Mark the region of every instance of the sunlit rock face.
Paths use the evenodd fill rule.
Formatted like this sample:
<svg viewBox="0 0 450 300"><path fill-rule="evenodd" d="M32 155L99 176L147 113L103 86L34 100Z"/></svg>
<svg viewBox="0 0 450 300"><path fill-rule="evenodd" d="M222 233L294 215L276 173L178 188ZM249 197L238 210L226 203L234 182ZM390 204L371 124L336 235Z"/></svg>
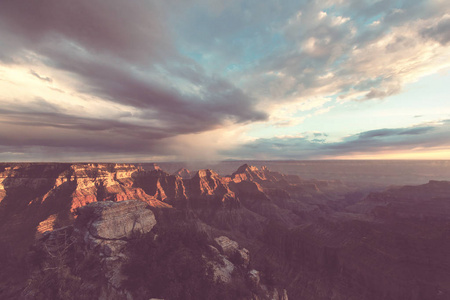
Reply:
<svg viewBox="0 0 450 300"><path fill-rule="evenodd" d="M211 195L209 196L220 194L226 194L231 192L228 187L226 182L219 175L213 171L209 169L205 169L203 170L199 170L190 181L191 184L190 191L193 195L198 196L206 196Z"/></svg>
<svg viewBox="0 0 450 300"><path fill-rule="evenodd" d="M176 171L173 175L177 176L183 179L190 179L193 175L188 169L184 168L180 168L180 169Z"/></svg>
<svg viewBox="0 0 450 300"><path fill-rule="evenodd" d="M143 191L138 188L133 187L133 175L141 169L129 164L87 164L83 165L76 165L72 166L73 171L71 179L76 182L76 188L72 195L73 202L72 207L72 212L77 208L96 201L106 201L104 200L121 201L131 199L140 199L150 203L155 200L150 195L146 195Z"/></svg>
<svg viewBox="0 0 450 300"><path fill-rule="evenodd" d="M215 172L209 169L199 170L191 179L185 181L187 188L187 194L191 204L195 207L232 207L236 208L240 206L239 200L235 193L230 188L229 183L229 179L221 177Z"/></svg>
<svg viewBox="0 0 450 300"><path fill-rule="evenodd" d="M155 198L166 203L174 203L185 202L187 198L185 185L183 180L180 176L171 175L159 169L158 170L146 171L141 171L134 174L133 179L134 181L133 186L137 188L141 188L146 194L150 195Z"/></svg>
<svg viewBox="0 0 450 300"><path fill-rule="evenodd" d="M43 234L49 231L56 229L55 226L56 224L57 214L52 214L54 215L51 215L46 219L44 221L40 222L36 229L35 240L42 238Z"/></svg>
<svg viewBox="0 0 450 300"><path fill-rule="evenodd" d="M75 212L79 208L93 202L110 200L115 201L122 201L132 199L141 200L154 207L170 207L170 205L160 201L153 196L148 194L141 188L135 186L135 174L143 171L138 167L128 164L60 164L23 163L19 164L0 164L0 217L3 221L0 225L0 242L4 243L20 252L25 252L36 237L40 237L45 231L55 229L72 224L76 216Z"/></svg>

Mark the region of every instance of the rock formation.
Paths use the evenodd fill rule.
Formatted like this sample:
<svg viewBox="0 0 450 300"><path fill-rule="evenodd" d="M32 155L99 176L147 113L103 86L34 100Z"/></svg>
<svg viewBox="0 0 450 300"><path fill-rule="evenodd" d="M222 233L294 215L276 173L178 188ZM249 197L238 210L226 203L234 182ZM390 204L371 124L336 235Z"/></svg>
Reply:
<svg viewBox="0 0 450 300"><path fill-rule="evenodd" d="M192 173L187 169L185 168L180 168L180 169L176 171L173 175L181 177L183 179L190 179L192 177Z"/></svg>
<svg viewBox="0 0 450 300"><path fill-rule="evenodd" d="M450 245L447 238L450 221L450 182L434 180L422 185L395 187L367 194L338 180L313 180L271 171L267 167L257 168L245 163L229 176L222 176L209 169L200 170L188 178L183 170L172 176L154 165L145 168L127 164L0 164L0 262L3 267L0 273L0 298L11 299L28 296L43 299L70 298L71 291L78 290L79 299L135 299L146 298L183 299L195 289L204 289L210 297L219 299L228 292L244 299L290 299L446 299L450 297L450 278L448 274ZM47 281L60 283L62 287L58 292L48 288ZM50 294L38 294L39 289ZM32 261L32 267L24 264ZM89 274L102 280L94 280Z"/></svg>
<svg viewBox="0 0 450 300"><path fill-rule="evenodd" d="M92 203L77 209L78 218L73 226L69 226L46 232L38 241L36 251L41 252L39 264L30 279L31 284L27 286L22 293L21 298L28 299L38 299L46 297L62 298L64 294L60 291L61 287L44 290L41 286L49 275L48 269L56 280L55 285L60 285L69 282L71 286L66 288L72 293L78 290L82 293L69 296L74 299L130 299L131 294L122 287L122 281L126 279L122 272L122 266L128 259L126 253L129 241L140 237L150 232L156 224L155 216L146 203L138 200L128 200L120 202L105 201ZM99 278L94 282L86 282L86 270L79 270L77 264L83 265L85 257L94 257L96 265L91 267L97 270ZM73 261L76 256L82 257L80 261ZM93 293L93 288L99 291Z"/></svg>
<svg viewBox="0 0 450 300"><path fill-rule="evenodd" d="M158 252L173 259L183 259L182 247L172 254L165 243L158 241L173 233L169 230L165 232L164 226L159 228L159 234L149 235L157 223L153 213L145 202L133 200L119 202L108 201L91 203L77 210L78 217L73 226L69 226L46 232L36 245L34 255L40 253L27 287L22 292L20 297L24 299L66 298L75 299L141 299L145 294L145 298L173 295L171 290L130 290L128 281L135 281L136 272L125 271L136 262L143 273L152 271L151 266L161 262L162 257L153 255ZM189 239L185 240L196 248L200 264L206 266L191 279L206 283L221 289L209 293L216 294L223 293L233 295L233 289L237 287L244 296L240 299L265 299L288 300L285 290L264 284L260 279L260 272L254 269L249 269L250 252L225 236L220 236L211 241L205 240L207 247L199 247ZM146 278L172 277L172 269L159 269L159 273ZM86 264L87 257L96 264L90 268L80 267ZM189 233L193 237L202 234L192 227ZM53 277L53 287L45 286L46 281ZM152 246L144 253L141 248L145 243ZM89 281L93 268L97 277L94 281ZM174 280L179 284L183 284L183 279L175 275ZM201 299L203 291L198 289L196 299ZM182 266L186 268L195 268L196 265ZM138 257L136 253L141 253L145 258ZM150 286L155 283L146 281ZM174 297L179 300L186 297Z"/></svg>

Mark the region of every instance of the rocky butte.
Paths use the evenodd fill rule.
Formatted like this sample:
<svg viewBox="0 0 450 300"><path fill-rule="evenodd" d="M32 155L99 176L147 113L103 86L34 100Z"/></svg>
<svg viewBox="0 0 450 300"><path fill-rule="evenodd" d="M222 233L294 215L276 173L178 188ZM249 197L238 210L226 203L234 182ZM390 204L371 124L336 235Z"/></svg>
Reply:
<svg viewBox="0 0 450 300"><path fill-rule="evenodd" d="M436 181L414 186L398 186L371 192L362 191L339 180L322 180L306 179L244 164L229 176L222 176L210 169L193 172L183 168L171 175L154 164L145 167L128 164L54 164L20 163L0 165L0 299L284 299L450 299L450 241L450 181Z"/></svg>

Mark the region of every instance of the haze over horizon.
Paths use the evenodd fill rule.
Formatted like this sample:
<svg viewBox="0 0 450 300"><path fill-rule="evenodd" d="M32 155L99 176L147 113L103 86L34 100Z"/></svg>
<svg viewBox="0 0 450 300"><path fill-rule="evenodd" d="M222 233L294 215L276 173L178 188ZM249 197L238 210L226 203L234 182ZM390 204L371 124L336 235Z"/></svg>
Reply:
<svg viewBox="0 0 450 300"><path fill-rule="evenodd" d="M386 1L329 0L325 1L210 1L200 0L178 1L128 1L4 0L0 5L0 161L106 161L135 162L232 159L244 160L361 159L450 159L450 2L441 0Z"/></svg>

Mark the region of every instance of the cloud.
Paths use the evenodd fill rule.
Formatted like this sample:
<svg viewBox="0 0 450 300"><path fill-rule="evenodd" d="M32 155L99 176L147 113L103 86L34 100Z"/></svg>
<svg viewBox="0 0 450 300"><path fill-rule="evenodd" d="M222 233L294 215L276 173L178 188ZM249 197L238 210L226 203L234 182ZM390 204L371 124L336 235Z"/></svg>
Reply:
<svg viewBox="0 0 450 300"><path fill-rule="evenodd" d="M358 100L382 99L401 92L404 86L438 70L448 68L450 59L448 45L436 42L438 38L428 38L423 31L432 28L438 33L446 34L445 26L450 6L444 2L406 1L378 1L374 3L357 1L334 2L326 1L313 1L300 6L278 19L272 17L270 25L265 27L267 36L280 36L279 46L258 61L257 65L243 76L244 86L259 98L273 104L283 105L294 102L303 102L312 97L325 97L338 96L341 101ZM268 37L266 41L270 46Z"/></svg>
<svg viewBox="0 0 450 300"><path fill-rule="evenodd" d="M38 73L33 70L30 70L30 74L31 74L37 78L44 81L52 83L50 82L54 81L49 77L39 75Z"/></svg>
<svg viewBox="0 0 450 300"><path fill-rule="evenodd" d="M49 56L53 58L53 63L60 69L66 70L76 74L83 79L83 84L77 87L78 91L86 93L124 105L132 106L143 110L150 109L157 111L159 119L169 126L174 125L184 129L192 128L193 132L207 130L221 124L223 120L230 119L239 122L244 122L262 120L266 118L265 114L256 110L254 106L255 100L247 95L227 81L219 78L209 77L194 70L189 74L185 69L177 68L195 78L192 80L187 77L180 78L178 74L172 74L170 70L165 69L154 73L137 71L129 68L125 65L117 65L108 60L102 61L93 57L79 56L68 51L57 52L53 50L48 50ZM186 84L196 89L191 93L182 89ZM170 85L170 81L175 81L178 85ZM196 85L191 81L198 81Z"/></svg>
<svg viewBox="0 0 450 300"><path fill-rule="evenodd" d="M239 122L265 119L264 114L255 110L251 98L225 80L205 74L200 66L179 54L174 45L164 19L162 8L156 1L136 1L132 3L118 0L106 3L102 1L32 1L3 1L0 5L0 17L4 26L7 45L1 50L11 50L15 46L14 52L28 50L40 55L39 60L48 66L72 73L79 81L77 89L86 93L101 96L105 99L141 108L150 107L165 113L174 112L178 114L182 111L187 115L200 111L205 106L208 112L218 112L210 117L212 123L220 124L223 118L234 118ZM200 95L186 95L183 89L187 84L200 91ZM38 74L33 70L33 76ZM199 117L194 114L193 118Z"/></svg>
<svg viewBox="0 0 450 300"><path fill-rule="evenodd" d="M423 134L427 132L431 131L435 128L431 126L427 126L423 127L418 127L403 129L380 129L368 131L359 134L359 138L360 140L376 138L377 137L381 137L381 138L390 136L407 135L414 135Z"/></svg>
<svg viewBox="0 0 450 300"><path fill-rule="evenodd" d="M193 148L191 158L202 149L212 157L216 157L221 147L247 142L243 133L230 135L225 132L241 132L235 127L263 121L267 126L284 127L300 126L304 120L326 113L342 102L353 100L362 101L385 98L401 92L405 84L450 66L448 35L449 7L446 1L299 1L210 1L102 0L50 0L44 1L0 0L0 89L7 91L1 95L0 121L4 128L0 130L1 150L10 157L35 151L44 157L46 151L69 151L76 157L96 157L106 153L119 157L121 153L129 157L176 157L182 155L180 149ZM382 142L395 138L403 139L436 134L436 129L423 127L399 131L384 129L364 133L353 140L335 146ZM260 140L263 153L278 155L274 150L294 149L303 145L315 155L317 143L305 138L278 140ZM328 146L324 136L316 135L315 142ZM217 142L217 134L223 135L225 140ZM326 154L324 146L320 146L318 152Z"/></svg>
<svg viewBox="0 0 450 300"><path fill-rule="evenodd" d="M437 41L444 46L450 41L450 14L446 14L443 18L437 21L436 24L433 24L426 28L422 29L421 33L424 37L436 40Z"/></svg>
<svg viewBox="0 0 450 300"><path fill-rule="evenodd" d="M426 124L419 126L404 128L393 128L374 130L363 132L353 135L347 137L338 142L328 143L323 139L319 138L297 137L287 137L264 139L259 139L245 144L230 151L226 151L222 154L232 157L241 157L249 159L318 159L342 157L348 157L367 154L374 155L383 153L385 155L399 153L404 153L419 149L422 151L434 152L433 151L449 149L450 143L448 137L450 134L450 120L446 120L436 124ZM315 137L321 137L318 133Z"/></svg>
<svg viewBox="0 0 450 300"><path fill-rule="evenodd" d="M17 81L20 68L30 67L29 73L43 83L52 84L52 89L66 94L57 99L54 94L43 94L48 87L32 89L36 94L24 95L24 90L15 96L21 98L19 106L12 96L1 100L7 105L0 112L0 122L8 124L9 130L2 133L5 143L33 146L89 148L109 152L124 151L128 153L136 150L138 144L142 151L154 151L154 144L167 137L209 131L231 123L246 123L267 119L267 114L257 109L257 101L227 80L219 76L207 74L199 64L181 55L176 48L165 19L164 7L156 1L79 1L19 1L0 2L0 32L3 42L0 48L0 57L5 65L4 74L10 77L10 89ZM68 103L75 97L79 97L76 101L86 106L98 107L103 105L103 109L86 117L84 107L68 110L63 106L76 107ZM118 119L112 119L101 112L117 111L115 104L135 113ZM123 142L117 143L118 138L126 140L130 146L128 150ZM96 139L90 135L100 131L103 136ZM46 76L41 75L41 69L46 69ZM86 142L81 141L82 135L86 135Z"/></svg>
<svg viewBox="0 0 450 300"><path fill-rule="evenodd" d="M131 5L126 1L114 0L106 2L99 0L88 1L84 0L74 2L65 0L33 1L20 0L12 1L7 0L0 3L0 18L5 30L10 33L9 37L17 48L24 46L36 49L50 42L55 46L60 42L67 40L78 45L88 51L101 52L105 55L111 55L135 62L145 63L152 59L157 60L168 55L173 55L171 46L170 35L164 25L158 6L154 5L148 6L146 1L138 0Z"/></svg>

